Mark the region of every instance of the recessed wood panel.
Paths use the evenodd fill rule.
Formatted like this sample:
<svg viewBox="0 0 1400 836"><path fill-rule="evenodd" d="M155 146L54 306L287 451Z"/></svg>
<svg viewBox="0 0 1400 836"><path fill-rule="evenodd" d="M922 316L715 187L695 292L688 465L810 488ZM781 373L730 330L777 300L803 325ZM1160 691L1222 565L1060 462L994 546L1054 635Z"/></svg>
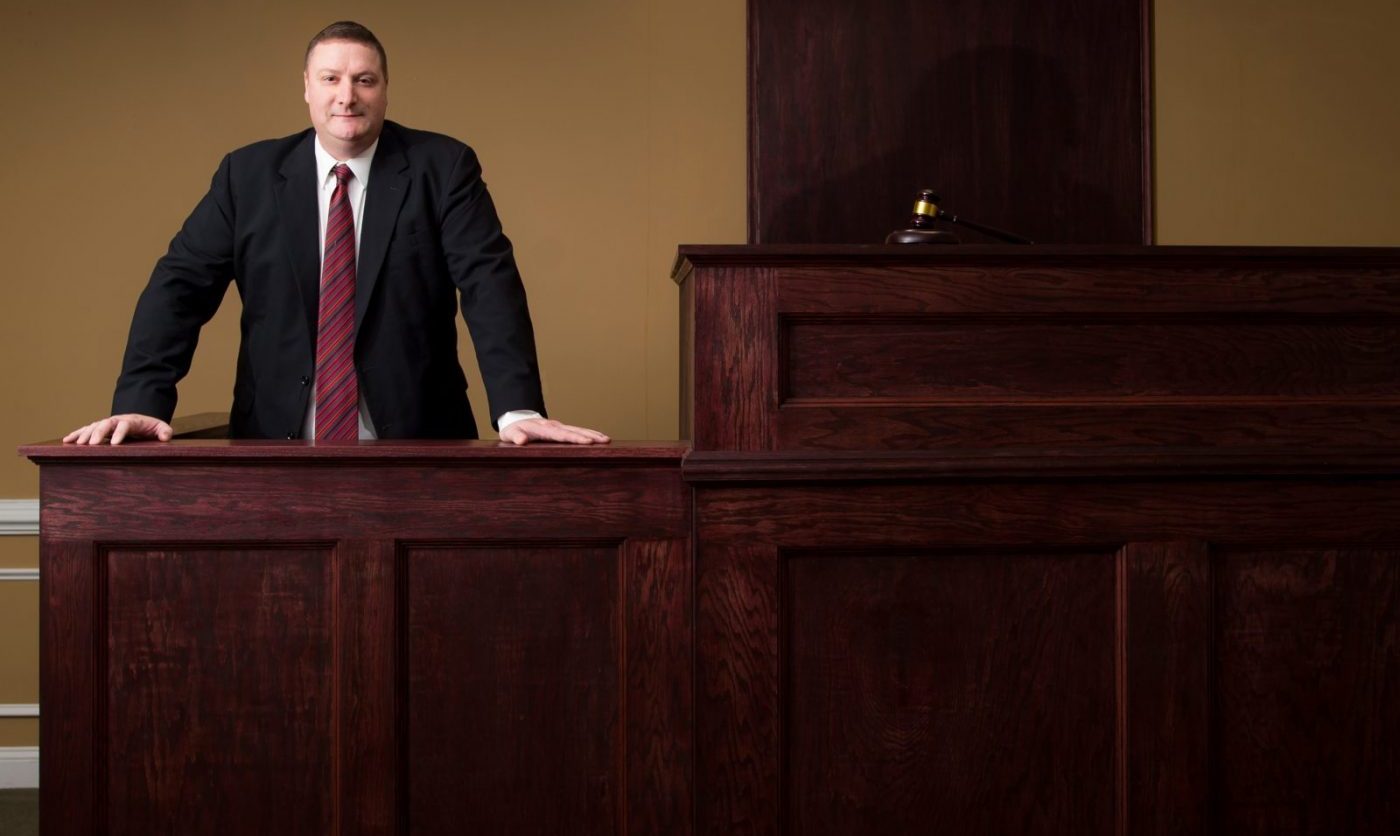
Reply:
<svg viewBox="0 0 1400 836"><path fill-rule="evenodd" d="M1400 436L1400 403L1395 399L1337 399L1298 404L1276 399L1184 404L1158 399L1135 402L918 404L787 403L779 410L775 423L778 450L917 450L982 448L1000 450L1078 447L1217 446L1356 447L1373 444L1389 445Z"/></svg>
<svg viewBox="0 0 1400 836"><path fill-rule="evenodd" d="M1012 398L1050 399L1227 398L1234 401L1261 396L1368 397L1400 395L1400 329L1393 325L1334 322L1201 322L1192 316L1166 320L1104 321L1079 316L1046 321L852 318L832 320L789 320L786 329L786 398L978 402Z"/></svg>
<svg viewBox="0 0 1400 836"><path fill-rule="evenodd" d="M624 779L619 723L621 704L620 558L617 546L536 546L502 547L442 545L405 547L399 556L406 573L407 816L410 833L617 834Z"/></svg>
<svg viewBox="0 0 1400 836"><path fill-rule="evenodd" d="M253 549L184 549L161 551L114 549L105 553L105 733L97 736L105 751L106 833L139 836L215 833L260 836L329 833L332 820L332 555L329 550L284 548Z"/></svg>
<svg viewBox="0 0 1400 836"><path fill-rule="evenodd" d="M1400 833L1400 804L1394 791L1400 776L1400 548L1328 548L1224 549L1215 551L1217 616L1215 665L1219 686L1214 727L1219 818L1216 832L1237 834Z"/></svg>
<svg viewBox="0 0 1400 836"><path fill-rule="evenodd" d="M788 553L786 563L785 699L786 819L802 836L925 832L934 821L941 833L1111 833L1114 814L1115 560L1113 552L1012 552L903 554Z"/></svg>

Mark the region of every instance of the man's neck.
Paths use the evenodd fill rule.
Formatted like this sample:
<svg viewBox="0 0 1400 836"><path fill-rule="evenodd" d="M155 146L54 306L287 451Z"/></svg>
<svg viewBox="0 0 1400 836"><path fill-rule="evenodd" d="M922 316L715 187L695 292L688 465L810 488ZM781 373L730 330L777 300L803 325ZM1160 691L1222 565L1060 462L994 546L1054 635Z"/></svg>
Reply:
<svg viewBox="0 0 1400 836"><path fill-rule="evenodd" d="M361 156L376 144L379 139L378 135L366 141L352 145L333 139L328 140L318 133L315 138L325 152L338 161L345 161Z"/></svg>

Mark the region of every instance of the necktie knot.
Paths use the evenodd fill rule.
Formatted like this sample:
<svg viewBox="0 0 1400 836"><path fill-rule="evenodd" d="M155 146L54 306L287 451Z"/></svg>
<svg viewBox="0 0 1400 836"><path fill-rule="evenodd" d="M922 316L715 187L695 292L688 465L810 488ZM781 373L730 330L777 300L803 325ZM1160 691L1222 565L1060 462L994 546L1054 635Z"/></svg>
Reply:
<svg viewBox="0 0 1400 836"><path fill-rule="evenodd" d="M331 170L337 179L339 186L345 187L350 179L353 177L353 173L347 165L342 163L337 165Z"/></svg>

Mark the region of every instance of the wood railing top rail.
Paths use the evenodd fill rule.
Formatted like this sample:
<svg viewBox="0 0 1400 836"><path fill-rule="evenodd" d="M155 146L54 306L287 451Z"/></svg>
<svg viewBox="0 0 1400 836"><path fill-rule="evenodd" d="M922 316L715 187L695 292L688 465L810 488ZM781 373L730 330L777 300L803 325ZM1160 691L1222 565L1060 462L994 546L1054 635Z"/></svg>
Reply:
<svg viewBox="0 0 1400 836"><path fill-rule="evenodd" d="M715 266L732 264L753 266L768 263L857 260L895 262L914 262L1003 259L1024 262L1059 260L1151 259L1163 262L1206 259L1219 262L1264 261L1302 261L1400 264L1400 248L1388 247L1184 246L1096 245L894 245L872 244L746 245L729 244L725 245L681 245L673 266L672 277L680 282L695 265Z"/></svg>
<svg viewBox="0 0 1400 836"><path fill-rule="evenodd" d="M90 446L47 442L19 446L18 453L40 464L118 461L128 463L227 460L331 462L341 460L397 462L453 461L506 464L640 464L679 461L690 447L687 441L617 441L604 445L577 445L534 443L521 447L495 441L429 440L387 440L340 442L319 442L271 440L179 440L165 443L148 441L111 445Z"/></svg>

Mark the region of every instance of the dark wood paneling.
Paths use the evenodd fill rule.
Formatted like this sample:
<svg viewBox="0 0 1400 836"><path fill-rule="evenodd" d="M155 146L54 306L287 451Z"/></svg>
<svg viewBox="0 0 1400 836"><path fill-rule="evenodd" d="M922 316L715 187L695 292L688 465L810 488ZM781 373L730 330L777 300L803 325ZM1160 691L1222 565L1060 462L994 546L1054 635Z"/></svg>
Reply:
<svg viewBox="0 0 1400 836"><path fill-rule="evenodd" d="M694 356L704 361L694 363L694 439L697 449L762 450L772 446L771 417L778 399L778 334L771 324L775 317L773 276L763 271L720 271L709 280L695 284L695 310L702 313L694 323Z"/></svg>
<svg viewBox="0 0 1400 836"><path fill-rule="evenodd" d="M612 834L619 830L622 787L619 745L621 650L619 554L616 547L407 547L402 558L407 562L408 832L427 834L456 832Z"/></svg>
<svg viewBox="0 0 1400 836"><path fill-rule="evenodd" d="M106 833L115 834L298 834L332 831L333 784L332 555L327 549L276 548L265 550L207 550L155 551L114 549L103 554L105 601L105 730L100 742L106 761Z"/></svg>
<svg viewBox="0 0 1400 836"><path fill-rule="evenodd" d="M626 680L624 698L626 726L624 741L631 741L631 748L623 753L627 767L627 833L687 836L693 832L693 660L693 565L689 539L630 540L622 546L625 592Z"/></svg>
<svg viewBox="0 0 1400 836"><path fill-rule="evenodd" d="M1136 479L1121 475L1094 480L1056 479L1047 467L1014 481L888 481L844 484L746 485L698 493L696 501L699 532L713 543L761 541L789 548L910 548L1039 544L1058 546L1199 539L1225 545L1255 542L1262 536L1278 542L1400 542L1400 493L1392 476L1351 480L1207 478Z"/></svg>
<svg viewBox="0 0 1400 836"><path fill-rule="evenodd" d="M1395 250L1290 250L1286 248L1019 248L1016 252L925 249L897 258L891 247L879 247L866 259L854 259L855 247L831 253L807 253L808 248L794 248L776 265L758 264L752 269L770 269L775 273L777 309L784 314L1077 314L1138 313L1149 316L1177 314L1286 314L1379 316L1400 314L1400 298L1394 290L1400 275L1400 254ZM724 248L717 248L714 260L732 270Z"/></svg>
<svg viewBox="0 0 1400 836"><path fill-rule="evenodd" d="M1400 257L1392 250L1301 250L1246 248L1035 248L905 252L889 247L789 247L684 248L677 275L693 295L697 330L711 329L715 339L694 342L696 450L924 450L964 448L1170 446L1346 446L1400 441L1400 357L1394 349L1400 329Z"/></svg>
<svg viewBox="0 0 1400 836"><path fill-rule="evenodd" d="M779 617L779 561L776 547L732 541L707 543L697 539L696 594L696 833L702 836L776 836L783 831L780 812Z"/></svg>
<svg viewBox="0 0 1400 836"><path fill-rule="evenodd" d="M482 832L688 833L693 808L693 643L689 492L678 473L683 446L620 444L614 450L535 446L520 451L485 443L346 445L170 443L99 449L41 445L29 449L43 471L41 660L44 834L145 833L369 834L456 833L478 821Z"/></svg>
<svg viewBox="0 0 1400 836"><path fill-rule="evenodd" d="M754 242L877 242L906 221L918 188L938 189L949 207L968 217L1019 232L1043 243L1146 243L1151 234L1149 51L1150 3L1133 0L1091 0L937 3L904 0L859 4L829 0L749 0L749 241Z"/></svg>
<svg viewBox="0 0 1400 836"><path fill-rule="evenodd" d="M1121 833L1168 836L1214 833L1209 826L1212 772L1209 737L1211 695L1216 686L1211 676L1212 639L1211 582L1208 549L1200 540L1168 543L1135 543L1124 548L1125 571L1123 593L1122 636L1124 700L1121 704L1124 735Z"/></svg>
<svg viewBox="0 0 1400 836"><path fill-rule="evenodd" d="M762 754L777 745L786 795L770 796L766 773L700 760L700 787L718 776L753 821L778 813L792 832L905 832L921 821L953 822L959 832L1230 833L1392 832L1400 823L1400 810L1388 790L1400 776L1400 715L1393 708L1400 685L1400 502L1394 477L1330 477L1113 479L1044 472L1036 479L910 481L875 475L832 484L741 482L702 484L696 500L701 550L699 600L743 600L749 607L729 622L760 626L776 618L786 626L776 643L742 642L745 669L764 671L763 647L785 671L777 711L779 731L751 719L725 749ZM1011 723L1021 741L1035 741L1034 724L1067 711L1074 738L1045 737L1058 756L1035 759L1036 750L994 745L1004 726L986 721L965 741L971 754L956 755L964 707ZM702 693L699 715L735 716L735 705L763 720L769 705L734 687ZM733 663L707 644L735 638L701 633L699 681L727 681ZM753 593L763 578L781 564L786 574L781 597ZM995 810L970 807L987 786L1004 787ZM909 728L943 730L926 752ZM1045 570L1057 558L1080 570L1061 576ZM976 661L986 678L959 688Z"/></svg>
<svg viewBox="0 0 1400 836"><path fill-rule="evenodd" d="M102 730L98 723L99 695L106 691L106 682L98 679L101 626L105 619L97 593L99 574L93 543L63 539L60 531L44 525L41 531L40 614L40 694L41 706L40 813L44 836L91 836L105 816L100 800L106 784L106 764L95 757Z"/></svg>
<svg viewBox="0 0 1400 836"><path fill-rule="evenodd" d="M1286 448L1390 446L1400 435L1400 404L1389 398L1369 402L1357 399L1298 404L1268 397L1233 403L1181 403L1159 398L1137 402L1006 402L977 405L951 404L926 405L906 403L884 405L832 403L789 403L779 410L774 428L780 450L863 450L900 451L981 449L1007 451L1082 448L1228 446L1244 448L1266 444Z"/></svg>
<svg viewBox="0 0 1400 836"><path fill-rule="evenodd" d="M105 467L52 468L45 484L46 512L69 535L159 541L199 539L233 541L293 530L308 539L327 541L360 538L515 538L524 530L538 537L575 537L583 520L592 536L622 538L630 536L671 536L686 525L686 490L676 471L663 468L523 467L514 468L359 464L349 460L307 464L294 459L278 470L253 462L117 462ZM208 494L211 483L221 486L217 500ZM106 495L106 505L93 506L91 498ZM143 493L129 490L134 483L148 489ZM249 532L249 519L258 521L257 531Z"/></svg>
<svg viewBox="0 0 1400 836"><path fill-rule="evenodd" d="M1204 323L1195 318L1158 322L1142 317L1126 322L1101 321L1090 317L1057 317L1051 321L988 321L901 319L786 320L786 396L790 399L823 399L980 402L1019 398L1047 399L1068 398L1131 400L1139 398L1245 399L1264 396L1357 398L1400 395L1400 325L1283 322L1267 324L1226 320Z"/></svg>
<svg viewBox="0 0 1400 836"><path fill-rule="evenodd" d="M1115 812L1113 785L1116 693L1114 629L1116 561L1112 552L998 551L925 554L785 553L784 719L786 775L785 819L791 832L807 835L921 833L936 821L938 831L953 833L1109 833Z"/></svg>
<svg viewBox="0 0 1400 836"><path fill-rule="evenodd" d="M336 601L337 669L335 702L337 714L335 764L338 771L335 781L338 817L334 831L338 836L385 836L396 832L402 776L399 754L398 676L400 635L396 618L399 584L394 543L385 540L353 539L337 543Z"/></svg>
<svg viewBox="0 0 1400 836"><path fill-rule="evenodd" d="M1217 549L1217 615L1218 717L1219 832L1243 834L1400 833L1400 804L1394 791L1400 772L1400 549L1340 545L1351 539L1331 531L1308 540L1336 543L1334 547L1264 546Z"/></svg>

